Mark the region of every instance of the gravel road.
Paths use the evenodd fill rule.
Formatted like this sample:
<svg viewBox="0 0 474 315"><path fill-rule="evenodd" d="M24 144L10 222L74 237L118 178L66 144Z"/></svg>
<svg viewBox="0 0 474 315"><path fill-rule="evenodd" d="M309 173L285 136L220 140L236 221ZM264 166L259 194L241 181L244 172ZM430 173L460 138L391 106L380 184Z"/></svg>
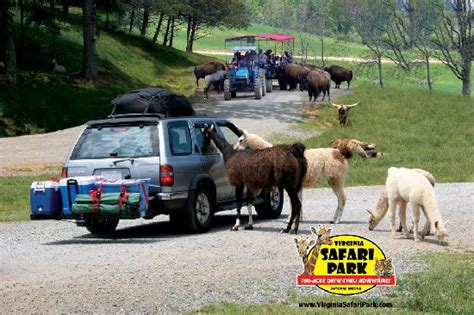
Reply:
<svg viewBox="0 0 474 315"><path fill-rule="evenodd" d="M0 313L87 312L109 313L124 312L178 312L195 309L202 305L224 301L255 303L284 300L293 289L303 294L327 294L317 288L296 288L295 276L302 269L292 236L279 233L289 212L289 203L286 199L283 215L277 220L256 221L255 230L233 232L229 229L235 219L235 212L220 212L216 217L216 226L210 232L200 235L176 235L166 217L162 216L151 221L138 220L120 223L114 238L98 238L69 222L31 222L0 224L0 300ZM474 183L437 184L436 191L444 220L449 219L449 246L438 246L432 235L422 243L416 243L411 239L391 239L386 218L375 231L368 231L366 210L374 206L383 186L346 188L348 200L342 223L334 227L333 235L349 233L367 237L378 243L388 256L393 257L397 274L423 270L425 266L411 257L423 252L443 252L473 250L472 238ZM300 227L300 235L307 235L311 225L327 224L336 206L336 199L330 189L309 189L304 192L305 221ZM376 288L364 294L368 296L378 295L390 289Z"/></svg>
<svg viewBox="0 0 474 315"><path fill-rule="evenodd" d="M295 277L302 269L292 236L279 234L289 212L289 203L286 199L283 214L278 220L257 221L254 231L229 232L236 213L229 211L216 215L215 226L210 232L200 235L175 234L165 215L149 221L139 220L121 222L115 235L110 238L95 237L72 222L60 221L9 223L0 223L0 313L54 313L179 312L195 309L205 304L226 301L253 303L285 300L293 290L305 294L326 294L317 288L296 288ZM474 183L436 184L436 190L444 220L449 219L449 246L439 247L432 236L420 244L403 238L393 240L388 231L388 222L384 219L376 231L368 231L366 210L372 208L383 188L379 186L346 188L348 200L342 223L334 227L333 235L349 233L367 237L378 243L388 256L393 257L397 274L424 270L424 263L411 259L418 254L431 251L440 252L473 250L472 239ZM254 100L250 95L227 102L222 101L222 95L212 95L210 99L200 101L194 105L199 113L224 117L232 120L236 125L269 138L280 135L301 138L313 135L293 130L294 124L302 121L305 93L275 90L261 101ZM57 172L82 127L76 127L49 134L0 139L0 176ZM336 207L336 198L330 189L309 189L304 192L305 221L300 227L300 235L307 235L312 225L328 223ZM375 288L365 295L378 295L390 289ZM332 89L333 99L350 91Z"/></svg>

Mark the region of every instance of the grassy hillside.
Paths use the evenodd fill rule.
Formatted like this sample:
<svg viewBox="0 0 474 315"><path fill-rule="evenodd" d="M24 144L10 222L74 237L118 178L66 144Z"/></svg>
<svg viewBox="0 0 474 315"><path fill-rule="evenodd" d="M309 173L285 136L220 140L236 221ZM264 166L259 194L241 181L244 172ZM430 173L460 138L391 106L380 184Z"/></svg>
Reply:
<svg viewBox="0 0 474 315"><path fill-rule="evenodd" d="M194 50L209 51L231 51L230 48L235 45L239 45L238 43L234 44L230 43L225 48L224 40L231 37L252 34L275 33L287 34L295 36L295 51L301 52L301 39L310 40L310 45L308 50L308 54L313 55L319 55L321 51L321 44L318 37L306 33L302 33L294 31L276 28L269 26L257 24L251 24L250 28L240 30L223 28L210 30L208 35L195 42L194 46ZM340 41L336 39L328 37L324 37L325 54L333 56L357 56L367 54L366 46L356 43L351 43ZM175 42L176 48L185 50L186 44L186 26L181 26L176 33ZM276 47L278 54L287 49L292 50L291 42L286 43L277 43ZM259 46L263 49L271 49L275 52L275 42L271 41L267 42L262 41ZM150 25L147 36L152 37L155 30L155 24Z"/></svg>
<svg viewBox="0 0 474 315"><path fill-rule="evenodd" d="M322 136L305 141L308 147L325 147L334 138L353 138L376 144L379 151L385 152L385 156L364 161L357 157L351 162L347 186L384 184L387 169L391 166L418 167L426 169L433 173L438 182L474 182L474 173L472 167L474 125L468 117L474 117L474 109L471 98L443 93L411 89L388 88L382 89L366 86L361 86L354 90L354 95L338 101L338 103L360 101L360 105L352 109L349 115L349 125L344 128L339 127L334 107L327 106L321 109L313 109L315 117L301 127L305 129L317 129L322 131Z"/></svg>
<svg viewBox="0 0 474 315"><path fill-rule="evenodd" d="M193 66L211 58L174 49L165 48L158 45L152 45L148 39L143 39L134 35L100 32L97 42L97 47L100 79L94 84L88 84L75 80L71 74L80 70L82 62L82 28L79 17L73 10L68 26L57 39L56 60L67 69L67 74L52 74L50 63L50 38L33 27L27 28L25 56L20 63L18 84L16 88L2 87L0 91L0 135L28 133L40 131L50 131L77 125L87 120L102 117L111 112L110 100L120 93L144 86L161 86L190 97L194 93Z"/></svg>

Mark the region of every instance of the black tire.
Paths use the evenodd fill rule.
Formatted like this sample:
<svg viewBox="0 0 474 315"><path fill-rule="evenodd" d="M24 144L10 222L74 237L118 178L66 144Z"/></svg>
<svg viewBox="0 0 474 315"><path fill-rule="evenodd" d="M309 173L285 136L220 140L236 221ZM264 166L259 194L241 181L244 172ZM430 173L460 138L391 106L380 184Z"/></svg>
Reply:
<svg viewBox="0 0 474 315"><path fill-rule="evenodd" d="M224 100L226 101L231 100L232 96L232 92L230 90L230 81L229 79L225 79L224 82Z"/></svg>
<svg viewBox="0 0 474 315"><path fill-rule="evenodd" d="M202 233L208 231L212 225L214 213L214 199L209 189L203 185L199 185L197 189L193 191L190 191L185 208L181 211L170 214L170 219L173 224L184 228L187 233ZM200 205L200 210L196 208Z"/></svg>
<svg viewBox="0 0 474 315"><path fill-rule="evenodd" d="M260 99L262 98L262 84L259 78L258 77L255 81L254 85L254 89L255 99L259 100Z"/></svg>
<svg viewBox="0 0 474 315"><path fill-rule="evenodd" d="M264 202L255 206L259 218L264 219L271 219L278 218L281 214L283 207L284 198L283 191L284 193L283 187L275 187L273 191L269 193L262 193L261 198L263 196Z"/></svg>
<svg viewBox="0 0 474 315"><path fill-rule="evenodd" d="M265 80L266 86L266 92L268 93L272 93L273 86L272 83L273 85L273 80L271 79L267 79Z"/></svg>
<svg viewBox="0 0 474 315"><path fill-rule="evenodd" d="M86 228L90 233L98 235L108 235L113 234L119 222L119 219L99 219L101 220L97 220L91 221L89 226L86 226Z"/></svg>

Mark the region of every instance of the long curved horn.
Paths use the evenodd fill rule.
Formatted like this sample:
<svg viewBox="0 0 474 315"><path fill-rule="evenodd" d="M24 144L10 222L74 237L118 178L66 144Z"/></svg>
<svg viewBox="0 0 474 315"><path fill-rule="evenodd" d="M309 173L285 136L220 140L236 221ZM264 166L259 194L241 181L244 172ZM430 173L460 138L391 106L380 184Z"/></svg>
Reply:
<svg viewBox="0 0 474 315"><path fill-rule="evenodd" d="M359 102L349 105L346 106L348 107L351 108L349 107L354 107L358 105L360 103Z"/></svg>
<svg viewBox="0 0 474 315"><path fill-rule="evenodd" d="M338 105L338 104L331 103L331 105L335 107L339 108L343 105Z"/></svg>

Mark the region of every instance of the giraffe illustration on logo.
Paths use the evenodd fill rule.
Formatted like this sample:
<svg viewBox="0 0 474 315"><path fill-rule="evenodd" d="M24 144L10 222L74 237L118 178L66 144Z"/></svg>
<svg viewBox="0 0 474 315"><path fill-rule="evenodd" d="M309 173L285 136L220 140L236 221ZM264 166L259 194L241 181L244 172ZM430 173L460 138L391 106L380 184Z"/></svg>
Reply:
<svg viewBox="0 0 474 315"><path fill-rule="evenodd" d="M304 269L302 275L313 275L321 245L325 244L328 245L332 245L332 241L330 237L330 233L332 230L332 228L327 228L324 224L323 226L319 225L317 229L315 226L311 227L311 231L313 235L306 237L300 237L294 239L300 258L302 258L303 266ZM313 237L316 236L316 239Z"/></svg>

